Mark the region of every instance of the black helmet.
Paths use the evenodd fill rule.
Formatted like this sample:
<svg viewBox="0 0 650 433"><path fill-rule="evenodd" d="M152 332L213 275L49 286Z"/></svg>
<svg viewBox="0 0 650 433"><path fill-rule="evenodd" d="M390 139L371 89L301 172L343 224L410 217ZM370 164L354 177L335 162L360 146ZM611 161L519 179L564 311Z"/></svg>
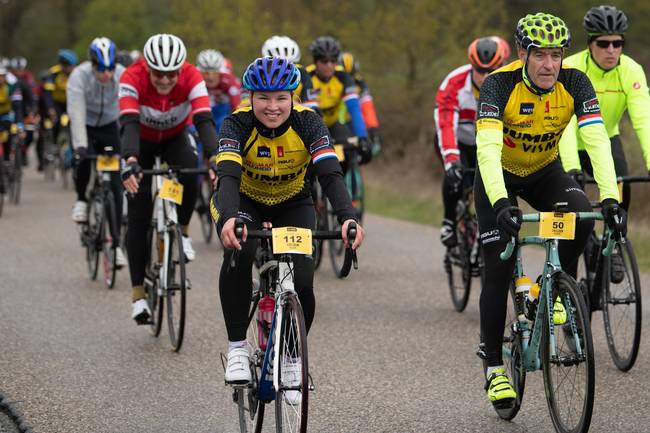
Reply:
<svg viewBox="0 0 650 433"><path fill-rule="evenodd" d="M330 36L321 36L314 41L310 46L310 50L314 59L328 58L337 60L339 57L341 51L341 47L339 42L334 38Z"/></svg>
<svg viewBox="0 0 650 433"><path fill-rule="evenodd" d="M628 28L627 16L620 10L613 6L605 5L600 6L592 8L585 14L583 23L584 27L588 34L624 34Z"/></svg>

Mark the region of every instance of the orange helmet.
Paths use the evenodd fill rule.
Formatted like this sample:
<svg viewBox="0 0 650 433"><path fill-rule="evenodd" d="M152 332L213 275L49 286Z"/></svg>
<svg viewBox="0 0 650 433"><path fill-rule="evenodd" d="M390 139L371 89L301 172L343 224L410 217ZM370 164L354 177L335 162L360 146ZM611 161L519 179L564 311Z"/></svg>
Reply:
<svg viewBox="0 0 650 433"><path fill-rule="evenodd" d="M496 37L483 37L473 41L468 48L468 57L473 67L480 72L490 72L502 66L509 55L510 51L508 44L502 38Z"/></svg>

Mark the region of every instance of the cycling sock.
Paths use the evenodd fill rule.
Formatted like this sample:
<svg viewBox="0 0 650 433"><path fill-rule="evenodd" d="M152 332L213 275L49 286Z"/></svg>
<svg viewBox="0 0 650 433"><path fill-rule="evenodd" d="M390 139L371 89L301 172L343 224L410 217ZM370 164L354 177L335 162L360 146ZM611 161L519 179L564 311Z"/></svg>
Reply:
<svg viewBox="0 0 650 433"><path fill-rule="evenodd" d="M133 286L132 293L132 301L135 302L138 300L146 298L146 293L143 285L136 285L138 286Z"/></svg>
<svg viewBox="0 0 650 433"><path fill-rule="evenodd" d="M490 379L489 378L494 371L494 370L499 369L504 369L505 371L505 366L503 365L498 365L496 366L488 366L486 370L486 379Z"/></svg>
<svg viewBox="0 0 650 433"><path fill-rule="evenodd" d="M246 348L247 346L247 342L246 340L242 340L240 341L229 341L229 349L228 347L229 352L235 349L240 348Z"/></svg>

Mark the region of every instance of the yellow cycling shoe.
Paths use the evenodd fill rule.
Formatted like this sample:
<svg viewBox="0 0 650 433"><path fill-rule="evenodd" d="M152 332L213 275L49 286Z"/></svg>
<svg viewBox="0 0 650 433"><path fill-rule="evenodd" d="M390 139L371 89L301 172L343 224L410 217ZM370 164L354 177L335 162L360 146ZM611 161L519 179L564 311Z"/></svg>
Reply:
<svg viewBox="0 0 650 433"><path fill-rule="evenodd" d="M553 319L554 325L562 325L566 323L567 319L567 314L559 296L558 296L555 301L553 308Z"/></svg>
<svg viewBox="0 0 650 433"><path fill-rule="evenodd" d="M503 409L512 407L514 404L517 396L516 392L512 386L504 368L497 368L492 373L488 379L486 388L488 398L496 408Z"/></svg>

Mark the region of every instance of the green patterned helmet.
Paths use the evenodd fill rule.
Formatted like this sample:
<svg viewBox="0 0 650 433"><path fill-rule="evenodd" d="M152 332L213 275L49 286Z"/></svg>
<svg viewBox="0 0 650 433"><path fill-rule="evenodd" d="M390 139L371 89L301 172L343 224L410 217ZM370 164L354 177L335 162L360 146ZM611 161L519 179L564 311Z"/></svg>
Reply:
<svg viewBox="0 0 650 433"><path fill-rule="evenodd" d="M515 39L517 44L524 49L527 50L532 47L539 48L567 48L571 41L571 35L566 25L563 20L550 14L540 12L535 14L529 14L519 20L515 33Z"/></svg>

